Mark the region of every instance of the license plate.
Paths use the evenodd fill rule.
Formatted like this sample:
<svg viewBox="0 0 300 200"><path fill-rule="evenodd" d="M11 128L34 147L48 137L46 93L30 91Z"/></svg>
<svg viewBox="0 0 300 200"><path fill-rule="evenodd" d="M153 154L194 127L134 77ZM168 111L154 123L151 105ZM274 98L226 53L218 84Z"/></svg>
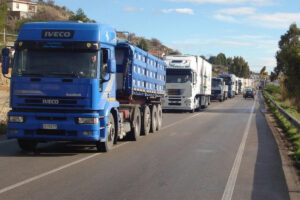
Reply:
<svg viewBox="0 0 300 200"><path fill-rule="evenodd" d="M57 129L57 124L43 124L43 129L51 129L49 130Z"/></svg>

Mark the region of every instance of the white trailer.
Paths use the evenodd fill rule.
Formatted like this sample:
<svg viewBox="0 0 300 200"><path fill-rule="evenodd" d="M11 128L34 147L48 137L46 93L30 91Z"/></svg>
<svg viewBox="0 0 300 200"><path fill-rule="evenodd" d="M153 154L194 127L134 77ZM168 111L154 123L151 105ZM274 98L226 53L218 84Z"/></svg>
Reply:
<svg viewBox="0 0 300 200"><path fill-rule="evenodd" d="M187 55L178 55L174 56L166 56L165 61L167 64L166 87L166 94L163 101L163 110L188 110L192 112L201 108L206 108L210 104L211 86L212 65L203 59L199 56Z"/></svg>

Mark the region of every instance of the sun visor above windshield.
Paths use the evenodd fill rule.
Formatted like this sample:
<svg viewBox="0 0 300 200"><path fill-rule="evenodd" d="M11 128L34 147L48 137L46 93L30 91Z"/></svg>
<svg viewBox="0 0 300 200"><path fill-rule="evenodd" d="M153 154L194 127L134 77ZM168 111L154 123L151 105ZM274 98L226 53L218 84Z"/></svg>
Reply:
<svg viewBox="0 0 300 200"><path fill-rule="evenodd" d="M19 32L18 41L61 41L68 42L66 41L81 42L86 42L84 41L93 42L97 42L110 44L115 45L116 43L116 35L115 30L108 26L100 24L88 23L84 23L68 22L70 23L62 22L33 22L31 23L27 23L23 25Z"/></svg>

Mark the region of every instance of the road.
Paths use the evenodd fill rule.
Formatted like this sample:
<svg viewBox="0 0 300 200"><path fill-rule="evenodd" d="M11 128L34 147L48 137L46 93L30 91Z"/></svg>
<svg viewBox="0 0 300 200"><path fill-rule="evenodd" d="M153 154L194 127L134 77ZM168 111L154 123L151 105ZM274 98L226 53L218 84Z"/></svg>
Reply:
<svg viewBox="0 0 300 200"><path fill-rule="evenodd" d="M194 113L165 113L163 119L164 124L162 130L154 134L141 138L138 142L122 141L110 152L105 154L95 152L95 147L69 143L54 143L40 145L37 154L26 154L19 149L15 141L4 142L0 143L0 199L12 200L17 199L106 199L121 200L184 199L198 200L245 199L289 199L288 192L282 168L278 149L274 138L267 125L262 112L264 110L260 96L255 100L244 100L239 96L222 103L213 102L207 110Z"/></svg>

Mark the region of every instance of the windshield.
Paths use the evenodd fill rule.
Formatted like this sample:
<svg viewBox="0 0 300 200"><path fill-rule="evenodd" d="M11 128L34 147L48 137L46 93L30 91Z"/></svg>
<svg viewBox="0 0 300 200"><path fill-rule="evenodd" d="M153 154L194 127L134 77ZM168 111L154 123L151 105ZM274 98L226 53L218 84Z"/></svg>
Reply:
<svg viewBox="0 0 300 200"><path fill-rule="evenodd" d="M212 79L212 87L218 87L222 85L222 84L221 80L216 79Z"/></svg>
<svg viewBox="0 0 300 200"><path fill-rule="evenodd" d="M223 78L223 79L226 85L232 85L231 80L231 78L227 77Z"/></svg>
<svg viewBox="0 0 300 200"><path fill-rule="evenodd" d="M191 83L192 81L192 76L190 75L167 75L166 82L169 83Z"/></svg>
<svg viewBox="0 0 300 200"><path fill-rule="evenodd" d="M26 49L18 50L15 55L15 60L13 68L13 76L29 76L52 77L65 77L88 78L97 78L97 51L90 52L80 51L74 51L62 49L63 50L40 49L34 50Z"/></svg>

